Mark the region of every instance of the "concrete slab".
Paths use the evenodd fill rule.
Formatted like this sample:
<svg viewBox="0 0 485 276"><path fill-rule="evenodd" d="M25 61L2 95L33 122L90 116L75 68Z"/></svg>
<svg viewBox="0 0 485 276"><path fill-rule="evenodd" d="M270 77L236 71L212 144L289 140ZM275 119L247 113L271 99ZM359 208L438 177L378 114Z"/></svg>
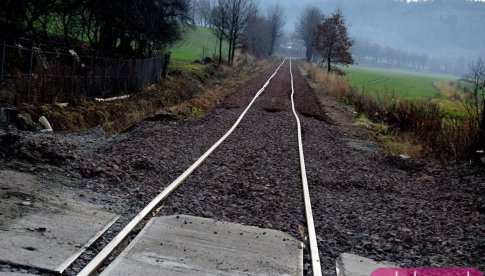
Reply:
<svg viewBox="0 0 485 276"><path fill-rule="evenodd" d="M375 270L379 268L385 268L396 267L395 263L385 262L377 262L371 259L366 258L356 255L347 253L343 253L336 259L336 268L337 276L369 276Z"/></svg>
<svg viewBox="0 0 485 276"><path fill-rule="evenodd" d="M75 199L75 195L55 189L58 196L53 196L52 191L35 191L40 187L47 188L37 181L36 177L28 174L12 171L0 171L0 205L2 212L0 212L0 262L15 264L61 273L66 268L117 219L118 215L104 211L98 206Z"/></svg>
<svg viewBox="0 0 485 276"><path fill-rule="evenodd" d="M282 232L237 224L217 221L210 219L181 215L153 218L117 259L107 267L101 275L174 275L178 276L185 275L303 275L303 246L301 242Z"/></svg>

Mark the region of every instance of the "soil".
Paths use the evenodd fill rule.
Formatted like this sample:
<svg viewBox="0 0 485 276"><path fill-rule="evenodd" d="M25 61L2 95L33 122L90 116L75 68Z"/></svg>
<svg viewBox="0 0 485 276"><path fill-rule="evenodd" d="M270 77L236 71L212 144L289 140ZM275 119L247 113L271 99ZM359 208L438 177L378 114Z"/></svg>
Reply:
<svg viewBox="0 0 485 276"><path fill-rule="evenodd" d="M348 252L379 260L391 261L404 266L468 266L485 270L484 225L485 173L483 169L459 163L446 166L392 156L380 150L373 151L357 149L348 145L348 139L362 139L361 135L341 126L320 100L294 64L293 69L296 94L296 108L300 114L307 170L322 267L325 275L335 275L335 259L340 253ZM36 134L35 138L29 138L32 134L21 133L14 140L0 133L0 158L4 167L15 169L19 164L26 168L46 166L63 169L61 173L52 170L51 180L56 181L56 174L68 174L73 188L119 198L118 207L123 209L123 220L110 231L71 267L67 274L73 275L138 211L187 168L230 128L244 108L276 68L275 64L242 86L224 100L220 106L209 111L201 119L179 120L171 116L159 116L137 124L121 135L107 134L100 130L94 130L83 133ZM289 66L287 61L236 130L162 205L158 215L187 214L281 230L303 241L306 227L297 152L296 122L291 112ZM32 145L29 139L40 141ZM29 156L21 151L24 146Z"/></svg>

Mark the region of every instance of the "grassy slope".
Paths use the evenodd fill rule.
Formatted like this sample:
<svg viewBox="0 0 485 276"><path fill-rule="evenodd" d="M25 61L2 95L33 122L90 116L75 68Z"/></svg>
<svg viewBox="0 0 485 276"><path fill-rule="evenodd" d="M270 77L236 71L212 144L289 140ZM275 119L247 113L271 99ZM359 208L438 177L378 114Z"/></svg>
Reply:
<svg viewBox="0 0 485 276"><path fill-rule="evenodd" d="M350 67L345 69L347 73L350 84L360 90L385 92L388 93L394 93L400 96L418 98L416 97L430 98L436 95L439 91L433 84L437 81L454 81L458 78L449 76L428 74L413 73L401 71L380 69L357 67Z"/></svg>
<svg viewBox="0 0 485 276"><path fill-rule="evenodd" d="M171 58L176 60L180 60L193 61L197 59L202 60L203 56L207 57L213 57L216 50L218 56L218 43L217 39L208 27L197 27L194 29L188 29L184 39L176 45L170 49L171 53ZM227 41L223 41L223 56L227 55L228 47Z"/></svg>
<svg viewBox="0 0 485 276"><path fill-rule="evenodd" d="M183 39L171 48L171 60L187 61L191 61L203 59L203 57L213 57L219 53L218 40L212 32L210 28L197 26L198 27L192 28L188 27ZM61 36L63 35L61 26L59 21L53 18L53 22L49 25L48 30L51 33ZM228 50L228 45L227 41L223 41L223 56L226 57ZM75 39L83 40L80 36Z"/></svg>

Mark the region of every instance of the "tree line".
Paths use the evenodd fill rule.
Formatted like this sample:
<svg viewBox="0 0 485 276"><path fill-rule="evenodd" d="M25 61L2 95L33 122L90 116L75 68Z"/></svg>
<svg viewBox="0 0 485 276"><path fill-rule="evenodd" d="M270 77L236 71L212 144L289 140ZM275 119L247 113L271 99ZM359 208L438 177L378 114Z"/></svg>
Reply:
<svg viewBox="0 0 485 276"><path fill-rule="evenodd" d="M190 6L190 0L127 0L123 1L113 0L4 0L0 2L0 40L10 44L16 43L29 44L45 48L84 49L104 56L127 57L143 57L152 55L156 51L162 51L182 37L184 24L193 22L189 14Z"/></svg>
<svg viewBox="0 0 485 276"><path fill-rule="evenodd" d="M145 57L167 49L183 38L184 31L188 30L195 25L206 26L211 28L219 41L219 59L222 64L222 41L228 41L229 49L226 57L227 63L232 64L237 49L243 49L259 55L273 55L278 40L281 36L284 23L283 10L277 5L271 8L263 15L255 0L126 0L122 1L106 0L4 0L0 2L0 40L10 44L18 43L45 48L82 49L104 56L123 57Z"/></svg>
<svg viewBox="0 0 485 276"><path fill-rule="evenodd" d="M375 43L373 43L366 39L358 39L351 49L354 57L359 64L387 67L396 67L415 70L420 70L425 69L428 61L427 55L409 53L405 51L389 47L385 47Z"/></svg>
<svg viewBox="0 0 485 276"><path fill-rule="evenodd" d="M283 34L284 18L282 9L279 5L275 5L268 8L265 14L261 11L256 1L252 0L194 0L192 10L194 21L198 25L210 27L218 40L219 49L218 60L219 64L223 63L223 59L222 46L224 41L228 42L229 47L226 59L228 64L233 64L236 50L240 49L251 53L259 57L273 55L277 47L278 41Z"/></svg>
<svg viewBox="0 0 485 276"><path fill-rule="evenodd" d="M232 64L237 49L242 49L259 56L272 55L275 51L278 40L281 36L284 23L283 11L280 6L276 5L261 13L257 0L128 0L124 1L102 0L4 0L0 2L0 42L52 49L74 49L102 56L122 58L134 58L150 56L165 51L176 42L183 39L184 32L190 30L195 25L211 27L219 42L219 64L225 59L228 64ZM229 51L223 55L222 50L223 41L228 41Z"/></svg>
<svg viewBox="0 0 485 276"><path fill-rule="evenodd" d="M399 68L417 71L425 71L457 75L461 75L465 72L468 63L465 58L454 58L450 57L446 58L431 58L424 54L418 54L390 47L384 46L371 42L367 39L357 39L351 50L352 53L357 63L363 65L368 65L380 67L395 68Z"/></svg>

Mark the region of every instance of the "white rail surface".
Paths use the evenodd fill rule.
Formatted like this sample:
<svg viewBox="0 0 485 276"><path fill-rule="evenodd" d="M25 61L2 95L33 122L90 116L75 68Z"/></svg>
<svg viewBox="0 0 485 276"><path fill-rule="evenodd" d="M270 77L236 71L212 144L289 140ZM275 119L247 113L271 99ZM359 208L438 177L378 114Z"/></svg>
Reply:
<svg viewBox="0 0 485 276"><path fill-rule="evenodd" d="M259 96L260 96L269 84L272 78L275 76L286 60L286 57L259 91L255 95L252 100L231 128L194 163L176 179L163 191L156 197L113 238L109 244L101 251L79 272L78 276L85 276L90 275L96 271L103 263L106 259L116 248L149 213L153 212L157 205L171 193L188 177L192 174L199 165L216 149L225 141L236 128Z"/></svg>
<svg viewBox="0 0 485 276"><path fill-rule="evenodd" d="M305 210L306 216L309 239L313 276L321 276L322 274L321 267L314 223L309 191L304 158L302 138L301 129L301 124L297 113L295 108L294 95L295 93L293 81L292 66L292 62L290 57L290 65L291 87L292 92L291 97L292 110L296 120L297 124L298 141L301 175L303 190Z"/></svg>

